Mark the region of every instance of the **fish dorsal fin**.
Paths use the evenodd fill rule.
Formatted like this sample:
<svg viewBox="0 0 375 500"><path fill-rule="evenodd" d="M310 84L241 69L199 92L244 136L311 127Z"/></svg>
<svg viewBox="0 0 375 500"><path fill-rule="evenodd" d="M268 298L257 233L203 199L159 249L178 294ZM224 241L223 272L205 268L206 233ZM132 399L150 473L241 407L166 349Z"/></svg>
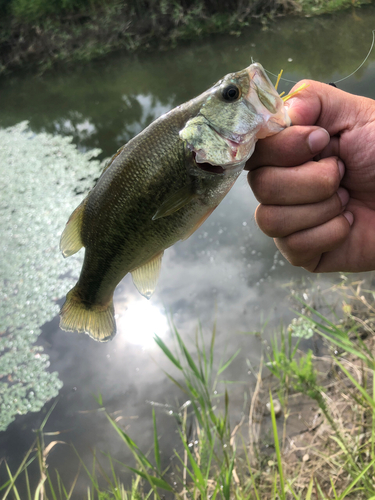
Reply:
<svg viewBox="0 0 375 500"><path fill-rule="evenodd" d="M162 259L164 251L162 251L145 264L137 268L131 272L134 285L135 285L141 295L142 295L148 299L152 296L157 284L160 272Z"/></svg>
<svg viewBox="0 0 375 500"><path fill-rule="evenodd" d="M67 257L72 255L79 251L83 246L81 238L81 231L83 214L85 203L85 199L73 212L70 217L66 225L61 237L60 242L60 249L64 257Z"/></svg>
<svg viewBox="0 0 375 500"><path fill-rule="evenodd" d="M117 150L117 151L111 158L108 162L104 169L103 168L102 174L109 168L117 157L122 151L125 148L126 144L125 144Z"/></svg>
<svg viewBox="0 0 375 500"><path fill-rule="evenodd" d="M193 186L189 184L184 186L178 190L165 201L161 205L152 218L154 220L171 215L179 210L198 196L193 191Z"/></svg>

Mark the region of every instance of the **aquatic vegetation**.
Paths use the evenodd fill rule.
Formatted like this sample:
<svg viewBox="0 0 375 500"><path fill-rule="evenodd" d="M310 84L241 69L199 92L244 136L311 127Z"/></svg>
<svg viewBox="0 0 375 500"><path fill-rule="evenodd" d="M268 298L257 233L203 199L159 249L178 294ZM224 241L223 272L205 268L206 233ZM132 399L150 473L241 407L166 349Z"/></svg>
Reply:
<svg viewBox="0 0 375 500"><path fill-rule="evenodd" d="M39 410L46 402L57 394L62 385L56 372L49 372L49 360L42 347L35 344L41 332L42 325L55 317L59 309L56 301L62 297L67 286L73 283L78 271L78 259L74 258L63 264L58 246L59 237L67 217L75 203L77 191L82 193L90 188L102 167L98 160L91 160L101 152L93 150L85 154L79 152L70 139L43 133L37 134L28 131L27 122L0 131L0 160L3 170L0 191L0 278L0 430L5 430L16 415Z"/></svg>

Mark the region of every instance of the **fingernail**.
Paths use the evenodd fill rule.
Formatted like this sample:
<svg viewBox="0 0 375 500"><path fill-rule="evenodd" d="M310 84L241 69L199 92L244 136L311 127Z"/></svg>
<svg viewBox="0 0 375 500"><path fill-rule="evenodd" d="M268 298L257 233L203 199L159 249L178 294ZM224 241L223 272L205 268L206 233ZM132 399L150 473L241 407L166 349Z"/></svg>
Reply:
<svg viewBox="0 0 375 500"><path fill-rule="evenodd" d="M320 129L315 130L309 135L308 140L309 147L311 151L311 153L315 155L316 154L322 151L324 148L328 144L330 140L330 136L328 132L324 129L322 128L318 128Z"/></svg>
<svg viewBox="0 0 375 500"><path fill-rule="evenodd" d="M345 189L341 187L340 187L337 192L338 197L339 196L341 203L343 207L347 205L348 202L350 197L348 191Z"/></svg>
<svg viewBox="0 0 375 500"><path fill-rule="evenodd" d="M347 211L343 213L344 217L346 218L349 223L350 226L352 226L354 219L354 217L352 213L348 211Z"/></svg>
<svg viewBox="0 0 375 500"><path fill-rule="evenodd" d="M337 163L338 165L340 177L340 181L342 179L345 173L345 166L341 159L338 159Z"/></svg>

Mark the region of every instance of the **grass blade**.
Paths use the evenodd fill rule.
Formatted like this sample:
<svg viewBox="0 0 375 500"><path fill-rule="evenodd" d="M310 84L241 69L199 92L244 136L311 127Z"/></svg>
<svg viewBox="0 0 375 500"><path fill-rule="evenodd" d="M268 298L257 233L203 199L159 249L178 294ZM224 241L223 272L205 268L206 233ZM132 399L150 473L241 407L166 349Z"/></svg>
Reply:
<svg viewBox="0 0 375 500"><path fill-rule="evenodd" d="M367 471L374 465L375 461L375 459L374 459L364 468L358 476L356 476L352 482L348 486L340 496L338 500L342 500L346 498L346 497L358 482L359 480L363 478Z"/></svg>
<svg viewBox="0 0 375 500"><path fill-rule="evenodd" d="M57 500L57 497L55 492L54 489L52 482L52 481L49 474L47 472L47 478L51 494L52 494L53 500Z"/></svg>
<svg viewBox="0 0 375 500"><path fill-rule="evenodd" d="M6 467L8 475L12 483L12 492L14 495L16 499L16 500L20 500L20 499L17 488L16 489L15 483L15 479L17 478L13 478L13 477L9 468L8 464L6 462Z"/></svg>
<svg viewBox="0 0 375 500"><path fill-rule="evenodd" d="M153 425L154 435L154 451L156 467L159 474L161 474L161 464L160 455L159 444L158 440L156 423L155 412L154 407L152 410Z"/></svg>
<svg viewBox="0 0 375 500"><path fill-rule="evenodd" d="M185 449L189 459L189 461L193 470L194 475L196 484L199 485L198 487L202 495L203 495L206 489L206 483L200 469L193 456L181 432L182 431L179 431L180 437Z"/></svg>
<svg viewBox="0 0 375 500"><path fill-rule="evenodd" d="M10 475L9 476L10 480L8 484L8 486L1 500L5 500L13 487L15 481L24 468L29 456L34 448L36 444L36 439L34 442L26 454L26 455L22 461L16 472L14 476ZM7 463L6 466L8 468Z"/></svg>
<svg viewBox="0 0 375 500"><path fill-rule="evenodd" d="M124 442L126 443L129 448L140 462L142 463L143 467L147 468L154 469L151 463L147 458L140 450L136 444L117 424L106 412L106 415L111 424Z"/></svg>
<svg viewBox="0 0 375 500"><path fill-rule="evenodd" d="M180 390L184 393L189 396L189 392L173 377L169 374L163 370L166 375Z"/></svg>
<svg viewBox="0 0 375 500"><path fill-rule="evenodd" d="M313 478L311 478L306 495L306 500L311 500L311 498L313 487Z"/></svg>
<svg viewBox="0 0 375 500"><path fill-rule="evenodd" d="M336 362L340 368L345 374L362 395L368 402L371 407L371 408L375 409L375 402L372 398L367 392L354 378L344 366L339 362L337 358L334 358Z"/></svg>
<svg viewBox="0 0 375 500"><path fill-rule="evenodd" d="M260 500L260 495L259 497L258 491L252 469L249 458L248 453L245 442L241 434L241 439L243 447L243 449L245 453L246 462L247 466L251 479L251 485L254 490L255 496L256 496L256 500Z"/></svg>
<svg viewBox="0 0 375 500"><path fill-rule="evenodd" d="M226 370L233 361L237 356L240 353L241 349L238 349L229 359L222 367L220 367L217 373L219 375Z"/></svg>
<svg viewBox="0 0 375 500"><path fill-rule="evenodd" d="M371 360L359 350L354 348L352 342L348 339L344 338L340 335L336 336L338 332L335 332L321 324L317 322L311 318L300 313L296 312L296 314L314 324L318 329L317 333L329 341L333 343L344 351L348 352L356 356L365 361L371 366L373 365L373 361Z"/></svg>
<svg viewBox="0 0 375 500"><path fill-rule="evenodd" d="M271 390L269 391L270 397L270 405L272 422L272 426L276 453L278 465L280 484L281 491L280 494L281 500L285 500L285 492L283 472L280 448L279 444L277 426L275 413L272 395Z"/></svg>
<svg viewBox="0 0 375 500"><path fill-rule="evenodd" d="M183 369L180 363L177 359L172 353L161 338L157 335L155 333L154 338L154 339L157 344L162 350L169 360L181 371L183 370Z"/></svg>
<svg viewBox="0 0 375 500"><path fill-rule="evenodd" d="M234 452L229 466L229 467L225 472L222 478L222 493L224 497L225 500L230 500L230 496L232 480L233 468L234 466L235 454Z"/></svg>
<svg viewBox="0 0 375 500"><path fill-rule="evenodd" d="M214 348L216 336L216 320L215 320L212 332L210 347L210 368L211 370L213 366L214 352Z"/></svg>
<svg viewBox="0 0 375 500"><path fill-rule="evenodd" d="M144 472L134 468L133 468L129 466L126 467L134 473L146 480L153 486L164 489L164 490L173 492L174 491L172 487L164 480L160 478L154 476L150 476L150 475Z"/></svg>
<svg viewBox="0 0 375 500"><path fill-rule="evenodd" d="M175 334L180 348L183 353L188 364L191 369L198 380L200 380L204 385L204 379L198 369L196 365L186 347L181 337L176 328L175 329Z"/></svg>

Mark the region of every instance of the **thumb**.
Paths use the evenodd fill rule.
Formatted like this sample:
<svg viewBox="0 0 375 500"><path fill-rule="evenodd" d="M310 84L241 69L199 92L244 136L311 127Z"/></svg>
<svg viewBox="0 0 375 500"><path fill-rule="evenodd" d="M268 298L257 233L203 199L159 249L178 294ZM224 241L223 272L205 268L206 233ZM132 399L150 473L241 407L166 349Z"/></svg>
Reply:
<svg viewBox="0 0 375 500"><path fill-rule="evenodd" d="M331 136L335 135L355 122L358 115L358 100L363 98L358 97L338 89L330 85L310 80L304 80L293 87L291 92L299 87L302 83L306 83L306 87L300 91L297 95L286 102L286 106L293 125L317 125L327 130Z"/></svg>

